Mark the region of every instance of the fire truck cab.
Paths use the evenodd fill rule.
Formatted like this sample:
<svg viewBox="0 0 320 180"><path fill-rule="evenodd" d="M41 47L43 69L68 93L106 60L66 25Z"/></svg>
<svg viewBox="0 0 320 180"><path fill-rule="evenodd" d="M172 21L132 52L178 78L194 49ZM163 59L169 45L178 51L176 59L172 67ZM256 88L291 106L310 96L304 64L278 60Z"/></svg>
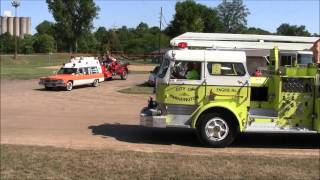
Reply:
<svg viewBox="0 0 320 180"><path fill-rule="evenodd" d="M271 49L268 69L269 73L260 77L250 77L246 65L246 55L244 51L234 49L228 50L222 49L202 50L186 49L187 43L181 42L178 46L183 48L168 51L165 55L156 80L156 100L150 99L147 107L143 108L140 114L140 124L143 126L164 128L169 127L183 127L196 129L200 139L204 144L216 147L224 147L232 143L239 132L308 133L320 133L320 104L319 71L316 64L310 63L299 65L298 62L303 60L298 57L289 65L281 66L279 59L281 53L277 47Z"/></svg>

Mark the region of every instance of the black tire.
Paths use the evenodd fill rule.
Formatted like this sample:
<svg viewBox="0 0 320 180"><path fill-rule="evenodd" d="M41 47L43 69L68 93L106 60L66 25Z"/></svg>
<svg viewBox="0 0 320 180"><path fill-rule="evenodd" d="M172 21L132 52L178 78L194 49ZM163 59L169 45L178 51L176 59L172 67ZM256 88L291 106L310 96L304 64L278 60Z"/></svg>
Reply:
<svg viewBox="0 0 320 180"><path fill-rule="evenodd" d="M67 91L71 91L73 88L73 83L70 81L68 81L66 85L66 89Z"/></svg>
<svg viewBox="0 0 320 180"><path fill-rule="evenodd" d="M45 90L52 90L54 88L46 86L45 85Z"/></svg>
<svg viewBox="0 0 320 180"><path fill-rule="evenodd" d="M199 122L197 126L197 130L198 136L200 140L204 145L212 147L219 147L219 148L228 146L229 145L233 142L236 136L236 127L235 123L232 118L223 115L218 113L207 113L199 117Z"/></svg>
<svg viewBox="0 0 320 180"><path fill-rule="evenodd" d="M127 71L123 71L123 72L120 76L122 80L126 80L127 78Z"/></svg>
<svg viewBox="0 0 320 180"><path fill-rule="evenodd" d="M92 84L93 87L95 87L99 86L99 80L97 79L96 78Z"/></svg>

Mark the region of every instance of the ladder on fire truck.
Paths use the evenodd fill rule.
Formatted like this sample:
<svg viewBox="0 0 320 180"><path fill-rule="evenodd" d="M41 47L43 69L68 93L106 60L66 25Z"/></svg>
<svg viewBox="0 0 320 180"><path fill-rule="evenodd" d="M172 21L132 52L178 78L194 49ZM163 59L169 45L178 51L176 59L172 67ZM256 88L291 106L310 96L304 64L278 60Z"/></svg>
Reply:
<svg viewBox="0 0 320 180"><path fill-rule="evenodd" d="M273 48L276 46L281 50L292 50L296 51L301 50L309 50L314 45L312 44L320 38L316 37L312 37L290 36L266 35L242 34L213 33L200 33L188 32L174 38L170 42L171 46L177 47L179 43L183 42L187 43L189 48L200 48L223 49L264 49L268 50Z"/></svg>

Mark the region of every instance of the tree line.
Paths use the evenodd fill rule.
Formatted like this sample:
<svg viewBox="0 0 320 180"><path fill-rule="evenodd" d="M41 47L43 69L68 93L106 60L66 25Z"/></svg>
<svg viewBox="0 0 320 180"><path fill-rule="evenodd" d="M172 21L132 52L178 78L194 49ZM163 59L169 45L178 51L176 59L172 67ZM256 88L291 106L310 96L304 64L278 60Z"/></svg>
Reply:
<svg viewBox="0 0 320 180"><path fill-rule="evenodd" d="M172 21L168 23L166 28L160 32L159 27L149 27L147 23L141 22L137 27L131 28L124 26L117 28L106 29L105 27L99 27L93 32L93 20L98 17L100 9L93 0L70 0L66 1L62 0L46 0L48 5L48 9L53 15L55 22L44 21L36 26L36 33L33 35L26 35L22 38L18 38L18 53L33 53L64 52L99 53L104 53L107 51L121 51L127 53L143 54L152 52L159 48L159 35L160 37L160 48L168 47L170 39L186 32L228 33L257 34L269 34L299 36L320 36L317 34L312 34L306 30L305 25L291 25L287 23L280 24L275 33L259 28L247 26L247 17L250 13L248 8L244 5L242 0L224 0L216 7L209 7L191 0L181 1L177 2L175 6L175 13ZM7 33L0 35L0 53L14 53L14 37Z"/></svg>

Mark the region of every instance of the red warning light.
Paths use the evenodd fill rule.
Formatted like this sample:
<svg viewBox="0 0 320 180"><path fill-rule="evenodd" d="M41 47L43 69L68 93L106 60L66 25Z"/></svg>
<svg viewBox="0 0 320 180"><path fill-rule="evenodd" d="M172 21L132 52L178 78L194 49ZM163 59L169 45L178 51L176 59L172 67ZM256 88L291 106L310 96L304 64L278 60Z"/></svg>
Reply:
<svg viewBox="0 0 320 180"><path fill-rule="evenodd" d="M188 46L189 45L185 42L179 42L178 45L179 48L187 48Z"/></svg>

